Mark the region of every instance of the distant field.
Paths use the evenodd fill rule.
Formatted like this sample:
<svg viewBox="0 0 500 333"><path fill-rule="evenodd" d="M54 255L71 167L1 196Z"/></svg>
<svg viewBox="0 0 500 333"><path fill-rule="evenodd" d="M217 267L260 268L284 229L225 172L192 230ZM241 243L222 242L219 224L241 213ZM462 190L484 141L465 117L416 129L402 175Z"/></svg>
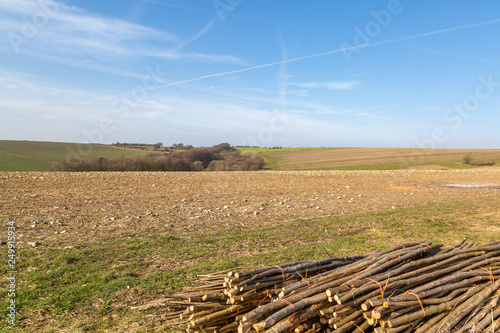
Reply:
<svg viewBox="0 0 500 333"><path fill-rule="evenodd" d="M464 155L471 153L475 160L500 162L500 150L490 149L432 149L398 148L285 148L281 149L261 148L242 148L241 151L265 158L267 169L274 170L363 170L402 169L415 167L420 168L427 166L438 169L452 168L457 169L470 168L462 163Z"/></svg>
<svg viewBox="0 0 500 333"><path fill-rule="evenodd" d="M239 150L243 153L256 153L273 152L277 152L277 151L281 152L288 151L286 152L293 151L316 150L323 149L339 149L337 148L329 148L309 147L306 148L302 147L296 147L276 148L271 148L259 147L257 148L236 148Z"/></svg>
<svg viewBox="0 0 500 333"><path fill-rule="evenodd" d="M487 161L494 161L500 165L500 150L490 149L477 150L469 149L421 149L399 148L283 148L279 149L265 148L238 148L242 153L255 155L265 158L267 170L381 170L386 169L424 168L428 166L435 169L446 168L461 169L470 167L461 163L464 155L471 153L476 160ZM80 158L111 158L146 155L152 152L135 149L127 149L102 145L50 142L26 141L8 141L0 140L0 171L48 171L54 163L64 160L69 156Z"/></svg>
<svg viewBox="0 0 500 333"><path fill-rule="evenodd" d="M69 143L49 142L27 141L10 141L0 140L0 171L49 171L53 163L64 160L69 156L79 157L78 152L81 152L80 158L98 158L102 157L109 158L115 158L123 156L137 156L149 154L149 152L134 150L130 150L101 145Z"/></svg>

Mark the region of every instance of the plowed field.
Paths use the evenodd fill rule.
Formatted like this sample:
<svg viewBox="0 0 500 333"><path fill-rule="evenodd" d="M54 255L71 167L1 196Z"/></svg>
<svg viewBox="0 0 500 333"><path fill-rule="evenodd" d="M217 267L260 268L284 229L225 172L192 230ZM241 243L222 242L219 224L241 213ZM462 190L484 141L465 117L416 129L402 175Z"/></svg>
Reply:
<svg viewBox="0 0 500 333"><path fill-rule="evenodd" d="M0 187L2 191L0 240L6 242L8 221L15 220L18 252L19 299L24 303L20 325L27 331L107 331L112 332L136 331L161 325L154 309L147 314L129 310L130 306L141 304L177 289L186 283L186 278L200 273L233 267L237 265L274 264L293 260L326 257L331 254L359 253L408 240L432 239L450 244L467 235L474 241L500 240L500 168L462 170L326 171L269 172L127 173L0 173Z"/></svg>
<svg viewBox="0 0 500 333"><path fill-rule="evenodd" d="M3 194L1 220L15 219L22 230L20 242L39 242L47 246L62 246L94 242L112 235L139 233L144 230L173 231L180 233L201 232L208 234L229 229L261 226L301 219L309 219L450 201L473 200L479 198L500 196L500 169L480 169L474 170L435 171L431 170L395 171L253 172L149 173L2 173L0 181ZM472 185L468 187L450 186L454 184Z"/></svg>

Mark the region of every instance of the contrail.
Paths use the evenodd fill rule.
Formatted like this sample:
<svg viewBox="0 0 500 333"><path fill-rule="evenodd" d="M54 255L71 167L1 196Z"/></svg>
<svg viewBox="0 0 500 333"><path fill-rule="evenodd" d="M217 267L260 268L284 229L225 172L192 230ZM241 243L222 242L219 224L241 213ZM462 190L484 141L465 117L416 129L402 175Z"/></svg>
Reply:
<svg viewBox="0 0 500 333"><path fill-rule="evenodd" d="M200 31L193 37L190 39L184 42L180 43L180 47L182 48L201 37L207 33L211 28L214 23L215 23L216 19L214 18L212 18L204 28Z"/></svg>
<svg viewBox="0 0 500 333"><path fill-rule="evenodd" d="M488 25L500 22L500 19L495 19L493 20L470 24L429 32L393 39L356 46L331 50L319 53L293 58L278 61L235 70L211 74L166 84L146 89L139 90L141 91L149 91L172 86L176 86L181 84L198 81L210 78L223 76L250 71L254 70L303 60L339 53L348 50L352 50L399 42L428 36L441 34L454 31ZM93 102L105 100L128 95L131 93L129 92L93 100L95 101Z"/></svg>

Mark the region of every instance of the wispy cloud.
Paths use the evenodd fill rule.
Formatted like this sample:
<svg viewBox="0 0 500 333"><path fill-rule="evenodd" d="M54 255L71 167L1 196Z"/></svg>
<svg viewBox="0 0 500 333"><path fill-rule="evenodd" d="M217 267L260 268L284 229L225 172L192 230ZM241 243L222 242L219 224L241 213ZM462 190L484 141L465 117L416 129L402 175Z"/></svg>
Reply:
<svg viewBox="0 0 500 333"><path fill-rule="evenodd" d="M335 49L323 52L272 62L234 70L210 74L182 80L155 87L147 90L152 90L169 87L216 77L219 77L261 69L275 66L283 64L306 60L328 55L344 52L345 49L341 48ZM366 48L410 40L429 36L442 34L455 31L500 23L500 19L493 20L478 23L459 26L423 33L377 42L360 45L359 48ZM111 96L105 97L100 99L109 99L125 95L128 93ZM353 50L359 47L352 47Z"/></svg>
<svg viewBox="0 0 500 333"><path fill-rule="evenodd" d="M87 105L83 102L90 98L96 99L96 93L69 89L49 83L45 79L28 74L1 71L0 76L0 103L3 107L2 116L14 117L28 120L32 123L57 125L62 127L62 131L45 132L43 137L58 141L68 141L79 142L88 140L83 133L95 128L104 119L109 120L116 129L112 132L103 136L103 142L123 141L124 136L129 140L157 140L168 132L170 138L196 144L207 144L207 141L214 140L214 145L219 139L237 143L245 140L249 136L255 136L257 131L268 125L277 110L286 107L288 115L293 115L294 119L272 144L283 145L278 139L286 137L289 145L304 145L303 139L305 129L315 129L308 136L308 140L320 142L330 142L344 138L352 131L359 130L356 126L364 126L358 124L354 127L343 118L327 119L313 115L326 114L336 115L343 113L317 103L310 104L298 102L281 95L271 98L267 95L260 100L244 94L237 99L233 95L220 98L212 95L192 97L189 93L179 94L179 91L169 91L149 94L147 99L131 110L127 117L122 117L112 110L110 103L101 103ZM17 126L15 131L0 123L5 137L22 139L31 138L32 128L24 124ZM148 132L138 128L138 123L148 123ZM193 141L203 131L203 141ZM343 112L366 112L362 108ZM287 73L282 72L285 79Z"/></svg>
<svg viewBox="0 0 500 333"><path fill-rule="evenodd" d="M6 36L0 43L0 50L14 49L8 41L18 37L23 41L19 46L18 52L39 56L58 63L61 58L71 59L75 62L87 61L99 63L112 63L114 59L121 58L155 57L165 60L180 60L227 63L245 65L244 61L229 55L207 54L195 52L183 52L180 47L184 44L178 37L171 33L114 18L97 15L75 7L49 0L39 2L24 0L0 0L0 33ZM42 3L54 9L46 23L39 27L35 36L26 37L23 33L24 23L35 15L47 13L40 5ZM212 21L187 42L192 42L207 33L212 25Z"/></svg>
<svg viewBox="0 0 500 333"><path fill-rule="evenodd" d="M30 114L35 117L85 120L90 118L99 119L100 110L87 108L82 107L82 102L91 96L87 91L61 87L47 82L42 78L30 74L8 71L0 71L0 103L5 113L17 113Z"/></svg>
<svg viewBox="0 0 500 333"><path fill-rule="evenodd" d="M340 81L338 82L300 82L292 83L292 85L304 88L323 88L333 90L348 90L353 89L361 82L357 81Z"/></svg>
<svg viewBox="0 0 500 333"><path fill-rule="evenodd" d="M9 21L8 25L2 29L7 33L17 33L26 38L21 30L25 20L30 18L37 14L51 16L44 25L40 25L39 34L32 37L34 43L38 40L49 43L59 49L77 48L77 51L97 52L111 55L128 53L132 52L131 42L139 42L143 40L155 40L167 42L176 42L177 38L173 34L112 18L94 15L78 8L52 1L37 2L25 0L5 0L0 2L0 8L3 12L2 21ZM48 14L46 10L38 4L44 3L54 10Z"/></svg>
<svg viewBox="0 0 500 333"><path fill-rule="evenodd" d="M158 58L175 60L196 61L219 62L237 65L247 65L247 62L236 57L227 55L222 55L206 54L194 52L185 52L178 50L172 50L162 50L150 51L142 55L145 56L153 56Z"/></svg>
<svg viewBox="0 0 500 333"><path fill-rule="evenodd" d="M317 108L319 112L313 112L308 114L309 116L313 116L331 114L335 115L349 113L356 113L361 116L366 116L372 114L365 112L360 112L360 111L380 109L382 110L398 106L396 107L407 105L413 105L425 102L431 102L442 100L442 98L434 98L430 99L422 99L389 104L377 105L362 107L340 110L330 111L332 110L321 110L319 107Z"/></svg>

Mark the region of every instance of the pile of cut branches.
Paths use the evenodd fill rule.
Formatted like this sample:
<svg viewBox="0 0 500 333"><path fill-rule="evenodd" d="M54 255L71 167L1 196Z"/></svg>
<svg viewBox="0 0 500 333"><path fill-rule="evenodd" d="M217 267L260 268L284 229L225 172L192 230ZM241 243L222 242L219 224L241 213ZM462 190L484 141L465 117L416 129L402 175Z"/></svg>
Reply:
<svg viewBox="0 0 500 333"><path fill-rule="evenodd" d="M153 306L167 306L170 312L166 319L171 327L185 328L189 332L245 332L374 332L378 333L413 332L496 332L500 327L500 306L497 305L500 297L500 241L487 244L469 243L464 240L453 247L448 248L429 242L402 244L389 249L376 251L366 255L331 258L319 261L306 261L250 270L223 272L199 277L199 286L187 289L156 302L137 308L144 309Z"/></svg>

